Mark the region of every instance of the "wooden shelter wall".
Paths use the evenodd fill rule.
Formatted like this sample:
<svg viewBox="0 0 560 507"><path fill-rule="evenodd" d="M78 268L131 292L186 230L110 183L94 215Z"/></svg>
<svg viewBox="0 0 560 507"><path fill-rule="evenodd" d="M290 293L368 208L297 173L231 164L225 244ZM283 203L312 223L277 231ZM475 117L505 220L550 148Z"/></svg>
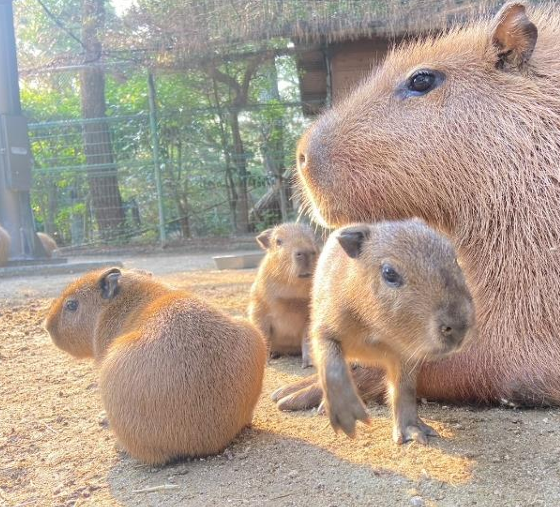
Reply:
<svg viewBox="0 0 560 507"><path fill-rule="evenodd" d="M370 74L372 70L382 62L386 54L392 43L388 39L382 38L377 38L333 44L329 47L329 51L331 70L331 80L332 86L331 90L333 103L335 103L346 96L366 77Z"/></svg>

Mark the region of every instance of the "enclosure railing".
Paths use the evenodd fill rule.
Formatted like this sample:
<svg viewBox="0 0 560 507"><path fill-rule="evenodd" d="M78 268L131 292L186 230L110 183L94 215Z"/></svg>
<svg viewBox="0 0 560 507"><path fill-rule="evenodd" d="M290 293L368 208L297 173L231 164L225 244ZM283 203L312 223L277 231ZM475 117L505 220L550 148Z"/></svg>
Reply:
<svg viewBox="0 0 560 507"><path fill-rule="evenodd" d="M28 126L35 164L32 198L37 227L53 235L61 245L73 246L112 243L154 243L204 236L253 232L296 215L297 203L291 181L295 144L305 125L300 102L253 104L238 112L244 151L224 139L223 112L211 107L172 112L162 111L156 116L154 110L131 115L117 115L93 119L78 119L33 123Z"/></svg>

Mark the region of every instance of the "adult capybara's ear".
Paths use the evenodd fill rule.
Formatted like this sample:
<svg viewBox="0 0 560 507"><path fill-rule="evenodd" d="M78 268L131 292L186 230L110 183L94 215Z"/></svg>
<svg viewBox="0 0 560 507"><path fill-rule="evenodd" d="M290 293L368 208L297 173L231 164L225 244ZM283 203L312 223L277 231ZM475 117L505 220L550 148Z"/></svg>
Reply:
<svg viewBox="0 0 560 507"><path fill-rule="evenodd" d="M538 33L538 29L530 20L527 15L525 4L517 2L507 2L496 15L491 25L491 41L497 50L497 55L496 66L503 69L507 68L520 70L524 68L531 57L536 44Z"/></svg>
<svg viewBox="0 0 560 507"><path fill-rule="evenodd" d="M273 231L273 229L267 229L259 234L256 238L257 243L265 250L269 248L271 244L271 239Z"/></svg>
<svg viewBox="0 0 560 507"><path fill-rule="evenodd" d="M99 286L101 290L101 295L103 299L110 299L114 298L117 294L119 290L119 280L122 276L122 271L118 268L111 268L100 275Z"/></svg>
<svg viewBox="0 0 560 507"><path fill-rule="evenodd" d="M356 226L352 226L342 229L338 232L337 239L348 256L352 258L357 258L360 254L362 250L363 244L371 235L371 229L366 225L360 225Z"/></svg>

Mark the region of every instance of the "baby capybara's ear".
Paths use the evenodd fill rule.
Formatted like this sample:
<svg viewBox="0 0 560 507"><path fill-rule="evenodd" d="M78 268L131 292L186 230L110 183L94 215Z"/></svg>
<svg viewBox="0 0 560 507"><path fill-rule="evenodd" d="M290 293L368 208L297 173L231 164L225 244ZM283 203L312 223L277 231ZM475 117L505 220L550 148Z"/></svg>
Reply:
<svg viewBox="0 0 560 507"><path fill-rule="evenodd" d="M271 244L270 242L272 237L273 229L267 229L259 234L256 238L257 243L261 246L261 248L265 250L269 248Z"/></svg>
<svg viewBox="0 0 560 507"><path fill-rule="evenodd" d="M508 2L497 14L492 23L491 39L492 43L497 49L497 55L496 68L504 68L522 70L530 59L536 44L538 32L537 27L531 22L526 13L526 9L524 3L514 2Z"/></svg>
<svg viewBox="0 0 560 507"><path fill-rule="evenodd" d="M99 279L99 286L101 291L101 295L103 299L110 299L114 298L117 294L119 290L119 281L122 276L122 271L118 268L110 268L110 269L102 273Z"/></svg>
<svg viewBox="0 0 560 507"><path fill-rule="evenodd" d="M352 258L357 258L360 254L362 250L363 244L371 235L371 229L365 224L363 225L353 226L342 229L338 232L337 240L348 256Z"/></svg>

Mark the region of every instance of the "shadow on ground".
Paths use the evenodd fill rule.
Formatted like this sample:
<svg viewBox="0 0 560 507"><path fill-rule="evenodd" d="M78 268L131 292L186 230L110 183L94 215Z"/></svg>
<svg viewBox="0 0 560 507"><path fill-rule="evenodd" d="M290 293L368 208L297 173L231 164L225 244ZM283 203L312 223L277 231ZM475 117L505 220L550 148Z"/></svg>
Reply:
<svg viewBox="0 0 560 507"><path fill-rule="evenodd" d="M73 506L80 505L172 506L241 505L340 506L369 505L386 507L418 505L435 506L560 506L560 409L520 410L493 408L450 407L429 403L421 407L420 414L440 431L444 438L433 440L428 448L414 444L400 447L392 444L390 421L386 406L370 405L371 427L360 426L356 440L335 435L324 416L318 416L314 410L300 413L280 413L270 399L270 394L280 386L312 372L301 370L299 358L281 358L268 365L263 395L255 413L253 429L245 431L221 456L158 468L145 466L118 452L113 435L106 427L97 386L97 373L93 364L75 361L57 350L41 327L44 314L62 280L33 278L6 283L0 289L0 506L25 505ZM148 261L130 261L130 265L150 269L164 276L164 280L190 289L236 315L244 312L254 271L228 272L198 271L170 273L166 269L170 260L153 256ZM175 259L177 265L187 265L189 260Z"/></svg>

